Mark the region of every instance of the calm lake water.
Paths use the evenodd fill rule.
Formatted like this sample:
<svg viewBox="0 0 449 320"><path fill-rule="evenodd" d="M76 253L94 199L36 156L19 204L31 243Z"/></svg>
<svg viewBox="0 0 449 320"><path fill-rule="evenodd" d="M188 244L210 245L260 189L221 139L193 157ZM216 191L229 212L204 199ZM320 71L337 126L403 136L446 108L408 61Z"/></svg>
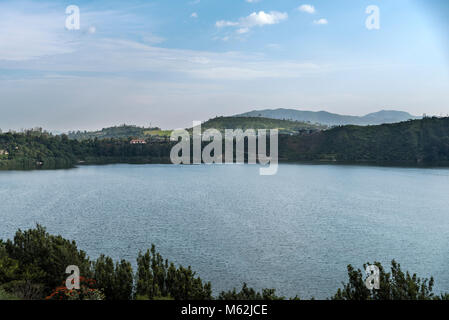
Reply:
<svg viewBox="0 0 449 320"><path fill-rule="evenodd" d="M178 263L192 266L204 280L212 281L214 292L240 286L244 281L256 288L277 288L280 295L325 298L333 294L343 281L347 280L346 265L351 264L361 268L364 262L380 261L385 264L395 258L407 269L426 277L433 275L436 281L436 290L449 290L449 170L319 165L281 165L276 176L259 176L257 166L242 165L188 166L160 165L129 165L85 166L70 170L17 172L0 172L0 239L11 238L18 228L29 228L39 223L47 227L48 231L77 241L79 247L95 258L104 253L116 259L126 259L135 261L138 251L147 249L154 243L163 256Z"/></svg>

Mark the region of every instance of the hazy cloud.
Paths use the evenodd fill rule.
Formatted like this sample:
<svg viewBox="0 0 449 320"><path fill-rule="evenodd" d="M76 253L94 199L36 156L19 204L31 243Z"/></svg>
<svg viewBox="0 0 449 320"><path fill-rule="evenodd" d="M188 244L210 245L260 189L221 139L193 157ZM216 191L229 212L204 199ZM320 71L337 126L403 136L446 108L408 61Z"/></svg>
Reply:
<svg viewBox="0 0 449 320"><path fill-rule="evenodd" d="M147 34L142 37L142 38L145 43L152 44L158 44L163 43L166 39L162 37L157 36L152 34Z"/></svg>
<svg viewBox="0 0 449 320"><path fill-rule="evenodd" d="M314 20L314 24L319 25L326 25L328 24L328 20L324 18L320 18L322 19Z"/></svg>
<svg viewBox="0 0 449 320"><path fill-rule="evenodd" d="M55 12L36 14L31 11L27 12L19 11L8 7L8 3L0 4L0 60L26 60L35 58L46 55L55 55L73 52L75 48L75 42L74 34L69 31L63 29L64 23L63 16L59 15Z"/></svg>

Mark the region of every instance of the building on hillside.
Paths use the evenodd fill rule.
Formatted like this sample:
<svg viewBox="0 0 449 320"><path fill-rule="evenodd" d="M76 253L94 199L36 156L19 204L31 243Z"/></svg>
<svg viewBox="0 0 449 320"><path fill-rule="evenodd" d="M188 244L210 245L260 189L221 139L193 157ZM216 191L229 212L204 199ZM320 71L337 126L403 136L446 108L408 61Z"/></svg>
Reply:
<svg viewBox="0 0 449 320"><path fill-rule="evenodd" d="M130 141L130 144L146 144L146 141L142 139L134 139Z"/></svg>
<svg viewBox="0 0 449 320"><path fill-rule="evenodd" d="M0 149L0 155L5 155L5 156L9 155L8 151L6 150L4 150Z"/></svg>

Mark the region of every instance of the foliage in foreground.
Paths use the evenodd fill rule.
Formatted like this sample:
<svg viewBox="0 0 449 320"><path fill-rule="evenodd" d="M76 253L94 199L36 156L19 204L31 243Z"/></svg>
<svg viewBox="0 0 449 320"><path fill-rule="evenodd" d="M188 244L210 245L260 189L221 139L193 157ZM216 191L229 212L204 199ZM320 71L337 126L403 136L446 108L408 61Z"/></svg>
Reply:
<svg viewBox="0 0 449 320"><path fill-rule="evenodd" d="M105 295L101 290L97 288L96 281L93 279L87 279L84 277L80 276L80 289L68 289L65 285L65 281L62 286L56 288L50 295L45 298L47 300L105 300Z"/></svg>
<svg viewBox="0 0 449 320"><path fill-rule="evenodd" d="M380 269L380 288L377 290L370 290L366 288L364 277L360 269L355 270L353 266L349 265L348 270L349 283L343 284L343 288L338 290L332 299L337 300L436 300L440 299L449 300L448 294L437 296L433 293L434 281L433 277L423 279L414 274L402 271L400 264L393 260L391 264L391 271L387 273L379 262L373 263ZM367 265L363 265L365 270Z"/></svg>
<svg viewBox="0 0 449 320"><path fill-rule="evenodd" d="M41 225L26 231L18 230L13 240L0 241L0 300L19 299L33 300L38 299L73 300L191 300L213 300L211 284L203 282L190 267L176 266L161 256L154 247L144 253L140 252L137 258L137 273L134 272L130 262L123 260L114 264L112 258L102 255L95 261L90 261L86 254L77 248L76 244L61 237L50 235ZM380 290L369 291L365 286L364 273L360 270L356 270L349 264L348 269L348 282L330 299L341 300L433 300L442 299L449 300L449 294L443 294L438 296L433 293L434 279L423 279L414 274L402 271L400 265L393 260L390 273L386 271L380 263L374 263L380 268ZM282 300L286 298L276 295L275 289L264 289L259 292L243 284L242 289L222 292L216 298L220 300ZM68 290L65 286L65 280L68 275L64 273L68 265L76 265L80 268L81 278L81 290Z"/></svg>
<svg viewBox="0 0 449 320"><path fill-rule="evenodd" d="M91 261L83 251L78 250L75 241L71 242L59 236L50 235L43 226L37 225L37 227L26 231L18 230L13 240L9 240L5 242L0 241L0 286L2 295L9 295L24 299L42 299L46 297L61 299L95 299L104 298L108 300L153 299L203 300L212 298L211 284L203 282L190 267L176 266L164 259L156 251L154 246L145 253L139 253L137 260L137 272L135 275L130 262L123 260L114 264L113 260L109 257L102 255L95 261ZM77 265L82 276L93 280L82 281L82 288L86 293L72 292L61 285L68 276L65 271L68 265Z"/></svg>
<svg viewBox="0 0 449 320"><path fill-rule="evenodd" d="M276 295L276 289L264 289L260 292L255 291L253 288L249 288L246 283L244 283L240 292L237 292L235 288L231 291L223 292L222 291L218 297L218 300L247 300L245 301L254 300L264 300L268 301L273 300L284 300L286 297L281 297Z"/></svg>
<svg viewBox="0 0 449 320"><path fill-rule="evenodd" d="M18 300L20 299L16 297L11 294L6 292L3 288L0 288L0 301L11 300Z"/></svg>

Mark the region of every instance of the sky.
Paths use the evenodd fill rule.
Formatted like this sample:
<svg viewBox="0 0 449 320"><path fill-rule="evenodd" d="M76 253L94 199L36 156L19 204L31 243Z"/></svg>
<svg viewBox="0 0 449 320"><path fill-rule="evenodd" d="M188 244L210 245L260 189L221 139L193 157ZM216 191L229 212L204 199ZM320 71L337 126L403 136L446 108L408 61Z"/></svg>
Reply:
<svg viewBox="0 0 449 320"><path fill-rule="evenodd" d="M124 123L145 126L158 126L166 129L192 126L193 121L241 113L257 109L291 108L316 111L322 110L343 114L362 115L384 109L402 110L415 114L445 115L449 113L449 24L447 20L449 5L446 0L304 0L157 0L97 1L93 0L45 1L0 0L0 126L2 130L41 127L50 130L91 130ZM80 30L68 30L66 7L76 5L80 11ZM368 6L376 6L379 10L379 28L368 29L365 22L371 14L366 12Z"/></svg>

